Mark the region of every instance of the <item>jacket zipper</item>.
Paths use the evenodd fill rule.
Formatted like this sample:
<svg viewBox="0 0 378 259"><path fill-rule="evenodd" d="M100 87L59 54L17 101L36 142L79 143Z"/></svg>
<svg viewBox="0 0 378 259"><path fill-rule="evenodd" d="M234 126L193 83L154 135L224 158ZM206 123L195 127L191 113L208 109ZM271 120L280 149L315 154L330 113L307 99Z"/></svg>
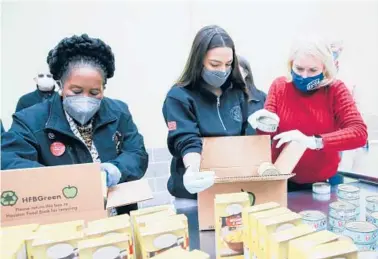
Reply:
<svg viewBox="0 0 378 259"><path fill-rule="evenodd" d="M225 131L227 130L223 122L222 117L221 117L219 108L220 106L220 98L218 95L217 100L217 110L218 116L223 127Z"/></svg>

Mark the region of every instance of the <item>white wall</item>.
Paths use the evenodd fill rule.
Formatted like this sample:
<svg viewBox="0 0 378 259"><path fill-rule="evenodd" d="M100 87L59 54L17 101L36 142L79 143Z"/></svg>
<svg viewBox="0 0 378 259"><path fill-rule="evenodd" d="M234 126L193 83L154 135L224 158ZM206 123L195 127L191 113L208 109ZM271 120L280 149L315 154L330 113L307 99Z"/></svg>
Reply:
<svg viewBox="0 0 378 259"><path fill-rule="evenodd" d="M113 48L116 58L116 70L115 77L109 81L106 95L120 99L128 103L138 126L144 136L148 147L164 147L166 142L166 129L161 113L162 103L166 93L182 70L195 34L201 27L210 24L217 24L225 28L234 39L238 53L247 57L251 64L257 86L267 91L274 77L283 75L288 51L292 40L296 35L313 31L320 33L329 38L344 40L345 48L340 61L340 77L357 84L358 97L364 99L361 110L378 112L378 88L375 77L378 71L378 1L230 1L87 1L75 3L70 1L10 2L2 3L2 17L1 116L6 128L10 127L12 114L19 96L34 90L33 76L47 68L45 61L48 51L56 45L58 41L64 37L85 32L92 36L100 37Z"/></svg>

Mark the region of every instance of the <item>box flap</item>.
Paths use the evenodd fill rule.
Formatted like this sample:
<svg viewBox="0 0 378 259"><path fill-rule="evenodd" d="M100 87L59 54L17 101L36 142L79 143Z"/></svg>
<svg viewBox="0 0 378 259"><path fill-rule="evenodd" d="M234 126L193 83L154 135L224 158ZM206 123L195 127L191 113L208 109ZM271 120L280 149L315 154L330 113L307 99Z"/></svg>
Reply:
<svg viewBox="0 0 378 259"><path fill-rule="evenodd" d="M253 172L252 168L257 168L262 162L271 162L271 144L270 136L266 135L262 135L260 136L242 136L220 137L210 137L204 138L201 160L201 170L208 170L211 168L227 168L238 167L251 169L251 176Z"/></svg>
<svg viewBox="0 0 378 259"><path fill-rule="evenodd" d="M275 162L274 165L278 170L280 173L286 175L291 174L297 164L303 155L306 150L306 147L305 147L299 143L292 141L284 147L279 156Z"/></svg>
<svg viewBox="0 0 378 259"><path fill-rule="evenodd" d="M107 209L111 208L115 208L120 206L132 204L139 202L148 200L153 198L152 192L148 183L148 182L145 178L140 180L122 183L108 189L108 194L106 207Z"/></svg>

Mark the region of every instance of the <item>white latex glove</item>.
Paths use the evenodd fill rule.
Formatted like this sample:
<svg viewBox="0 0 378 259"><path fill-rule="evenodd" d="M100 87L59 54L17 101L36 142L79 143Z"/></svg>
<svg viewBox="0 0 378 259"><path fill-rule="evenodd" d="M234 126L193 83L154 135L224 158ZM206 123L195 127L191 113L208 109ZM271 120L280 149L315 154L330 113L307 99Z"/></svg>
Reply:
<svg viewBox="0 0 378 259"><path fill-rule="evenodd" d="M119 169L114 165L111 163L102 163L101 166L101 170L105 172L106 172L106 177L107 187L110 187L118 184L121 178L121 173Z"/></svg>
<svg viewBox="0 0 378 259"><path fill-rule="evenodd" d="M277 125L278 125L280 120L277 114L271 112L265 109L262 109L255 112L248 117L248 121L252 128L254 129L258 128L258 122L256 121L262 117L267 117L277 121Z"/></svg>
<svg viewBox="0 0 378 259"><path fill-rule="evenodd" d="M191 169L191 167L188 167L183 177L183 183L188 192L192 194L197 194L195 193L201 192L211 187L214 183L215 177L215 173L212 171L205 171L201 172L194 170Z"/></svg>
<svg viewBox="0 0 378 259"><path fill-rule="evenodd" d="M297 130L293 130L285 132L284 132L277 135L272 139L277 140L279 140L276 146L276 148L278 148L285 143L292 141L295 141L310 149L315 150L317 146L316 144L315 137L313 136L307 136L305 135L301 132Z"/></svg>

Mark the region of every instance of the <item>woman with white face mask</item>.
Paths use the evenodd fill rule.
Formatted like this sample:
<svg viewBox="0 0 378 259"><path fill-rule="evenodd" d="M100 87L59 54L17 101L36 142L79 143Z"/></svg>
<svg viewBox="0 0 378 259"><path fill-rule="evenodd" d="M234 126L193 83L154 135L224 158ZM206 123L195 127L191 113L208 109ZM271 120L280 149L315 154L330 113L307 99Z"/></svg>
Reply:
<svg viewBox="0 0 378 259"><path fill-rule="evenodd" d="M20 111L21 110L32 106L36 104L50 99L56 94L55 89L56 82L55 81L50 73L39 73L34 79L34 80L36 84L36 90L27 94L23 95L19 100L16 107L16 112Z"/></svg>
<svg viewBox="0 0 378 259"><path fill-rule="evenodd" d="M139 179L144 176L148 163L148 156L144 146L143 137L139 134L126 104L120 101L104 97L104 91L107 79L113 77L115 68L114 56L111 48L100 39L92 38L85 34L63 39L56 47L49 52L47 59L51 74L59 84L61 94L55 96L49 101L41 103L13 115L13 123L9 131L2 135L2 170L9 169L100 162L102 170L106 173L108 187L124 182ZM118 213L128 212L128 208L120 207Z"/></svg>
<svg viewBox="0 0 378 259"><path fill-rule="evenodd" d="M168 147L173 157L171 164L171 176L168 182L168 189L173 196L180 198L188 198L195 199L197 193L205 190L214 184L214 172L199 172L203 137L228 136L234 136L245 135L246 129L248 125L247 120L248 100L246 87L240 71L233 41L226 31L218 26L206 26L199 31L195 37L187 63L181 77L168 93L163 106L163 113L168 129Z"/></svg>
<svg viewBox="0 0 378 259"><path fill-rule="evenodd" d="M293 46L288 63L288 76L276 78L270 87L264 109L256 112L249 117L249 121L252 127L259 129L258 119L262 117L269 117L279 121L278 130L273 135L272 155L274 162L279 155L286 143L293 141L298 142L308 148L293 171L296 175L289 180L288 190L291 191L310 188L312 183L327 180L336 174L340 159L339 152L365 146L367 139L367 128L356 106L351 94L343 82L335 78L337 73L330 45L316 37L306 37L297 41Z"/></svg>

